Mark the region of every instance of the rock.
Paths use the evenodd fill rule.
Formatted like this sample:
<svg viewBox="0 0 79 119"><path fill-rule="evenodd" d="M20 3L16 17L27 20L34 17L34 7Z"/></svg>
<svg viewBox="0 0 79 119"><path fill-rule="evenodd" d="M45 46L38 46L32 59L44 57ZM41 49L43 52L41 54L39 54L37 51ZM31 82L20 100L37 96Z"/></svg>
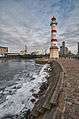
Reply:
<svg viewBox="0 0 79 119"><path fill-rule="evenodd" d="M48 85L46 82L43 82L40 88L41 91L43 91L47 89Z"/></svg>
<svg viewBox="0 0 79 119"><path fill-rule="evenodd" d="M34 96L36 98L40 97L39 96L39 95L34 93L34 94L31 95Z"/></svg>
<svg viewBox="0 0 79 119"><path fill-rule="evenodd" d="M33 104L36 100L35 99L31 99L31 101Z"/></svg>
<svg viewBox="0 0 79 119"><path fill-rule="evenodd" d="M36 90L32 89L31 88L30 92L34 92Z"/></svg>

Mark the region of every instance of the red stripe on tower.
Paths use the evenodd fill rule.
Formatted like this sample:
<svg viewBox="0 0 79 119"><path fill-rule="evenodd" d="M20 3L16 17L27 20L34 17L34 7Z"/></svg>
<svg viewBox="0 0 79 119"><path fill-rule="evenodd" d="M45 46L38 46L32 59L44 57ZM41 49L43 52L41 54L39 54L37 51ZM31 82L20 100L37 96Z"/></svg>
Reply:
<svg viewBox="0 0 79 119"><path fill-rule="evenodd" d="M51 42L56 41L57 43L57 39L51 39Z"/></svg>
<svg viewBox="0 0 79 119"><path fill-rule="evenodd" d="M54 32L57 32L57 30L51 30L52 34Z"/></svg>

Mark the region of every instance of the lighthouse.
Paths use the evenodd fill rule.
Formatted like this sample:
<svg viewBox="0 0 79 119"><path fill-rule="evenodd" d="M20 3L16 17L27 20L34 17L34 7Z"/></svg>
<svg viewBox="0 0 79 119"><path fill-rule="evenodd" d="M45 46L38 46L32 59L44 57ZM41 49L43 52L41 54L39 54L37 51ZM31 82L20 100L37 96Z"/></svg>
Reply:
<svg viewBox="0 0 79 119"><path fill-rule="evenodd" d="M53 16L51 20L50 27L51 25L51 41L50 54L50 58L56 59L59 58L59 53L57 45L57 25L56 18Z"/></svg>

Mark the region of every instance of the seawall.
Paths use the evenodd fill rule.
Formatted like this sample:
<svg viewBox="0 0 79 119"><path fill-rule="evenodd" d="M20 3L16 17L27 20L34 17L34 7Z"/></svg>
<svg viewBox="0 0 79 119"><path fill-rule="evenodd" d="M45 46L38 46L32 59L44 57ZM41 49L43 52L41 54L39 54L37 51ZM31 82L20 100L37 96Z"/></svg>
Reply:
<svg viewBox="0 0 79 119"><path fill-rule="evenodd" d="M48 70L49 74L49 77L47 78L48 86L43 95L41 96L40 97L38 101L36 103L31 113L30 119L51 119L55 118L56 114L56 113L60 113L58 111L58 105L60 93L62 91L63 81L63 76L64 74L62 66L56 61L54 60L52 61L50 61L50 69Z"/></svg>
<svg viewBox="0 0 79 119"><path fill-rule="evenodd" d="M48 85L48 86L45 91L44 89L43 95L40 96L38 101L36 103L31 113L30 114L29 118L26 119L79 119L79 60L75 59L59 59L57 60L52 60L47 62L50 64L50 69L48 71L49 73L49 77L47 77Z"/></svg>

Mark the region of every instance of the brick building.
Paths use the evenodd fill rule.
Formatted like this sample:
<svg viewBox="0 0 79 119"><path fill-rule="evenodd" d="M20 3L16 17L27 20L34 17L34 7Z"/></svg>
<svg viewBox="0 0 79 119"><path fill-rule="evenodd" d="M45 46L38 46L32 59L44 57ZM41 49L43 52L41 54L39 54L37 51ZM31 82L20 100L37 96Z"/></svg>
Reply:
<svg viewBox="0 0 79 119"><path fill-rule="evenodd" d="M8 47L4 47L0 46L0 55L4 55L4 54L8 53Z"/></svg>

